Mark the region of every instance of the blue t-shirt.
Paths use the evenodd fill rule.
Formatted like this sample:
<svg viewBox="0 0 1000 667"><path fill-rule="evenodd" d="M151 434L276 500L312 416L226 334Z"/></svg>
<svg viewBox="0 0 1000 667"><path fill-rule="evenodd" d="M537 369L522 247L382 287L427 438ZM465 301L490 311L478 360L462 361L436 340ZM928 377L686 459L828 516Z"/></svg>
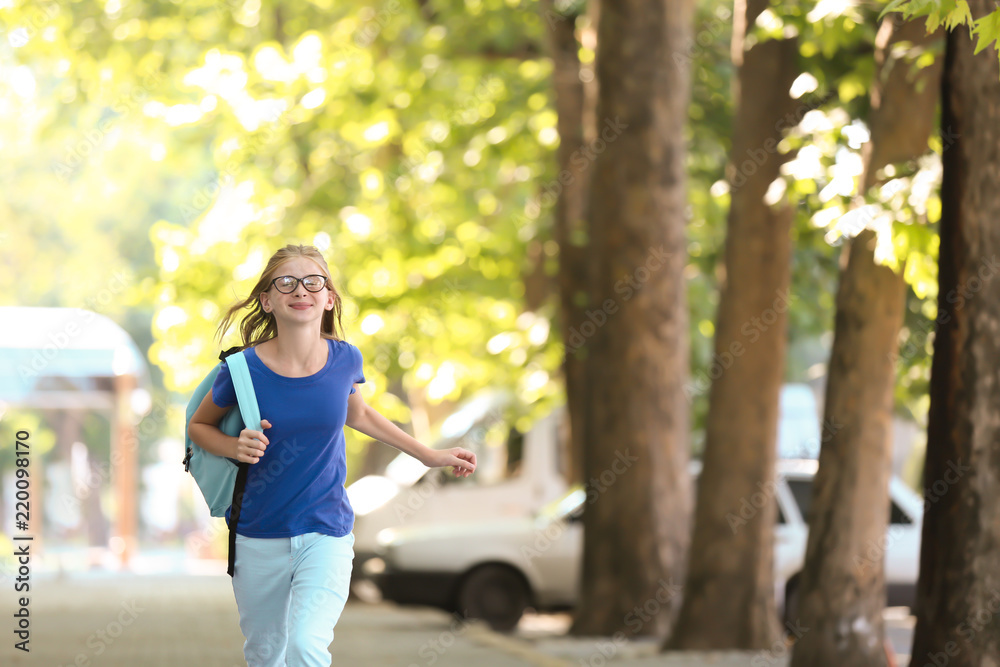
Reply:
<svg viewBox="0 0 1000 667"><path fill-rule="evenodd" d="M327 340L329 348L328 360L322 370L310 376L293 378L276 374L260 360L252 347L245 354L262 418L269 421L273 427L263 431L269 442L259 462L250 465L237 533L248 537L265 538L289 537L312 532L341 537L353 531L354 514L345 492L346 468L344 432L348 395L354 392L353 384L365 382L362 357L358 348L345 341ZM221 408L238 404L229 368L222 363L212 389L212 401ZM250 429L261 430L259 425L247 425Z"/></svg>

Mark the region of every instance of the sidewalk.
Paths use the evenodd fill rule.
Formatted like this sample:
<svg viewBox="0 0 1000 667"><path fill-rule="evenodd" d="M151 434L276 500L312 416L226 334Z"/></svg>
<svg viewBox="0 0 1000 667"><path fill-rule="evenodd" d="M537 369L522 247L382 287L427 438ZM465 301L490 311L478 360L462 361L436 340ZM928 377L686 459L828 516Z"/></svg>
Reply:
<svg viewBox="0 0 1000 667"><path fill-rule="evenodd" d="M43 667L238 667L244 666L238 616L228 575L208 576L86 574L56 578L37 578L31 581L29 654L16 649L13 612L18 608L14 591L6 589L0 596L1 637L0 665ZM565 664L524 649L515 642L505 640L479 624L471 624L433 610L382 604L350 603L338 624L333 645L334 664L378 667L459 666L516 667Z"/></svg>
<svg viewBox="0 0 1000 667"><path fill-rule="evenodd" d="M241 633L228 575L148 575L96 573L33 578L30 599L30 654L14 649L14 611L18 608L13 589L0 592L0 638L0 665L16 667L244 667ZM608 665L630 667L788 667L788 650L781 644L761 652L659 654L657 640L639 639L616 644L609 638L577 638L565 636L568 615L527 616L513 635L500 635L480 623L470 623L434 609L351 602L340 619L333 645L333 665L371 667L601 667Z"/></svg>
<svg viewBox="0 0 1000 667"><path fill-rule="evenodd" d="M564 661L560 663L577 667L599 667L606 664L614 666L719 667L786 667L790 660L790 648L779 642L768 649L755 652L707 652L676 654L658 653L660 641L652 639L634 639L617 645L608 637L577 638L566 635L571 623L571 614L557 614L535 615L530 613L525 615L512 638L529 647L535 652ZM897 667L908 667L914 619L902 607L885 610L886 636L893 647Z"/></svg>
<svg viewBox="0 0 1000 667"><path fill-rule="evenodd" d="M15 650L14 615L17 605L13 589L0 592L0 638L0 665L15 667L243 667L242 638L228 576L203 576L84 574L57 578L34 577L30 594L30 653ZM507 637L493 632L480 623L469 623L437 610L351 602L338 624L333 645L334 665L370 667L470 667L562 667L588 665L658 665L666 667L748 667L756 653L729 659L711 655L655 656L655 642L635 641L616 647L609 640L569 639L546 630ZM784 660L769 660L765 664L782 667Z"/></svg>
<svg viewBox="0 0 1000 667"><path fill-rule="evenodd" d="M244 667L241 636L229 577L222 575L116 575L107 573L33 578L30 602L30 654L14 649L15 593L10 589L0 592L0 665L22 667ZM351 602L338 624L333 647L334 665L370 667L601 667L608 664L635 667L786 667L788 652L781 644L770 651L741 653L657 654L657 641L645 639L614 644L609 638L566 638L564 620L557 616L527 617L515 635L498 635L479 623L469 623L437 610Z"/></svg>

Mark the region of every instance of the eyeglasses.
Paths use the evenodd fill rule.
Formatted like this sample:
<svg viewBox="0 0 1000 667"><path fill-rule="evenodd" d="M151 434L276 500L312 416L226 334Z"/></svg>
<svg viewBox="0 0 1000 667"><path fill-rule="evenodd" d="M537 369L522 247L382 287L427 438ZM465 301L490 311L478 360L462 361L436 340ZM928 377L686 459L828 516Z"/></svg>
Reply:
<svg viewBox="0 0 1000 667"><path fill-rule="evenodd" d="M274 279L271 284L280 292L285 294L290 293L295 290L300 282L310 292L318 292L326 286L326 277L321 275L309 275L300 279L293 276L280 276Z"/></svg>

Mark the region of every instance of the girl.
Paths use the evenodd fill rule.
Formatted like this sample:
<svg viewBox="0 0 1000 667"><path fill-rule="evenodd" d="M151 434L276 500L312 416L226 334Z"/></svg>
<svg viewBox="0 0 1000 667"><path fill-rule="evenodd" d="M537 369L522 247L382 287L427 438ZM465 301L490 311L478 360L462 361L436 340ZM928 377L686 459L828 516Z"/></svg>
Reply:
<svg viewBox="0 0 1000 667"><path fill-rule="evenodd" d="M346 475L344 425L398 448L430 467L452 466L455 475L468 476L476 469L476 455L460 447L435 451L416 441L365 403L356 385L364 382L361 352L336 334L335 323L340 330L341 298L332 283L324 257L313 246L289 245L273 254L251 295L230 308L219 328L220 340L237 310L251 308L239 326L261 415L260 430L245 428L237 438L225 435L216 426L237 401L231 375L223 363L212 388L194 414L187 433L204 450L249 464L242 508L237 523L233 588L245 637L244 652L249 667L318 667L332 664L328 648L348 595L353 556L353 513L344 488Z"/></svg>

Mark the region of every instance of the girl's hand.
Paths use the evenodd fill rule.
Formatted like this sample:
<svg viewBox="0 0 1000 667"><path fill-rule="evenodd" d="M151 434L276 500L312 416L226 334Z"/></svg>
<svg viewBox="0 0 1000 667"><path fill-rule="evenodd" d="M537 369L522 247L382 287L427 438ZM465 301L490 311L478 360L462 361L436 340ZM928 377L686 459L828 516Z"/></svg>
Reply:
<svg viewBox="0 0 1000 667"><path fill-rule="evenodd" d="M257 463L262 456L269 441L263 433L262 430L267 429L272 427L269 421L262 419L261 423L262 431L258 431L245 428L239 435L237 445L237 455L236 457L238 461L252 464Z"/></svg>
<svg viewBox="0 0 1000 667"><path fill-rule="evenodd" d="M476 467L476 457L474 453L465 449L458 447L442 450L431 450L427 458L423 463L429 467L443 467L452 466L454 475L462 477L467 477L473 473Z"/></svg>

